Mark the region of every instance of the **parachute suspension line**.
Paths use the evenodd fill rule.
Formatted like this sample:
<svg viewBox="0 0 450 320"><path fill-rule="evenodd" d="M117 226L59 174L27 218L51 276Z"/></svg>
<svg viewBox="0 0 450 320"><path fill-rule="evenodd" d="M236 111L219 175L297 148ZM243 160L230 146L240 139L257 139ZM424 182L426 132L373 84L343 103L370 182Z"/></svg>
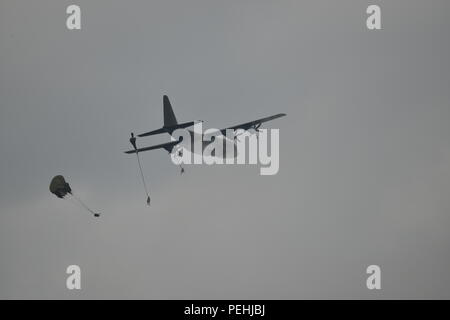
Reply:
<svg viewBox="0 0 450 320"><path fill-rule="evenodd" d="M139 154L140 153L136 152L137 159L139 167L141 177L144 188L147 198L147 204L150 205L150 198L147 186L145 180L145 178L143 172L142 166L140 160Z"/></svg>
<svg viewBox="0 0 450 320"><path fill-rule="evenodd" d="M92 213L95 217L99 217L101 215L98 213L96 213L89 209L81 200L76 198L73 194L69 193L63 198L66 199L70 201L74 205L79 208L86 210L90 213Z"/></svg>
<svg viewBox="0 0 450 320"><path fill-rule="evenodd" d="M76 201L74 197L70 194L69 194L63 199L67 199L75 206L82 209L85 209L80 203Z"/></svg>
<svg viewBox="0 0 450 320"><path fill-rule="evenodd" d="M81 203L81 206L94 215L98 214L92 210L78 197L72 192L73 193L70 193L72 197L72 199L76 200L80 205Z"/></svg>

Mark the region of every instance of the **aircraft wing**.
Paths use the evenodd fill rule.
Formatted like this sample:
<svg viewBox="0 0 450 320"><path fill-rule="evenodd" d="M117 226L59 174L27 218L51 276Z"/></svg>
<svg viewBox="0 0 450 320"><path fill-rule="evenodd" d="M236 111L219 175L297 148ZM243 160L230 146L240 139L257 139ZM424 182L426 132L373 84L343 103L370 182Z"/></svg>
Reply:
<svg viewBox="0 0 450 320"><path fill-rule="evenodd" d="M170 153L175 145L179 144L181 142L179 139L178 141L174 141L167 143L165 143L148 147L142 148L136 150L134 149L127 151L125 151L126 154L130 154L152 150L158 149L162 148L166 150Z"/></svg>
<svg viewBox="0 0 450 320"><path fill-rule="evenodd" d="M220 130L221 132L224 136L226 135L226 131L227 129L231 129L235 131L239 129L246 130L248 130L259 126L263 123L282 117L287 115L285 113L281 113L271 116L252 121L241 124L223 129Z"/></svg>

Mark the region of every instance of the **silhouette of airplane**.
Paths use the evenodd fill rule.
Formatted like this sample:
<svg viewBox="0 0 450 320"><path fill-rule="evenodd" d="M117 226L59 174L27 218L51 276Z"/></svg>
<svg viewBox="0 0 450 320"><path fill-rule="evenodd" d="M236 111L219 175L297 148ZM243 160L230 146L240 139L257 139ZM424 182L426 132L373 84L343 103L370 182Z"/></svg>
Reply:
<svg viewBox="0 0 450 320"><path fill-rule="evenodd" d="M162 128L137 135L139 137L143 137L165 133L171 135L176 130L190 127L201 121L200 120L181 123L178 123L168 97L164 94L163 100L164 124ZM236 141L232 141L226 138L226 132L228 129L234 132L240 129L246 131L253 129L257 132L263 123L285 116L285 113L280 113L278 114L248 122L219 130L228 143L233 143L233 157L236 157L237 151ZM180 139L166 143L156 145L142 148L137 148L124 152L127 154L132 154L147 151L158 149L164 149L170 153L171 153L174 147L180 143L183 140L181 136ZM188 130L191 138L191 150L196 151L194 147L194 141L197 139L201 139L202 143L202 152L205 147L211 143L211 138L207 142L203 138L204 134L200 134L194 131ZM227 158L226 148L225 143L223 155ZM236 140L236 136L234 136L234 140Z"/></svg>

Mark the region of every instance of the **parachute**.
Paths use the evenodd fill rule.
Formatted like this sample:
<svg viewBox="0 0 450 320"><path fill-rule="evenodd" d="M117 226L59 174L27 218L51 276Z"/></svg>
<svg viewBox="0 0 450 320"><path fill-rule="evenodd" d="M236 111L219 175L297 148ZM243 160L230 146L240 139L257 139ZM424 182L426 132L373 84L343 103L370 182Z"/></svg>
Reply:
<svg viewBox="0 0 450 320"><path fill-rule="evenodd" d="M67 194L71 194L72 192L70 185L67 183L62 175L56 175L52 180L49 187L51 193L55 194L58 198L64 198Z"/></svg>
<svg viewBox="0 0 450 320"><path fill-rule="evenodd" d="M75 195L70 186L65 180L65 178L61 175L56 175L51 181L49 188L50 192L57 196L58 198L65 199L70 199L74 202L81 205L85 209L96 217L100 217L100 213L95 212L88 207L79 197Z"/></svg>

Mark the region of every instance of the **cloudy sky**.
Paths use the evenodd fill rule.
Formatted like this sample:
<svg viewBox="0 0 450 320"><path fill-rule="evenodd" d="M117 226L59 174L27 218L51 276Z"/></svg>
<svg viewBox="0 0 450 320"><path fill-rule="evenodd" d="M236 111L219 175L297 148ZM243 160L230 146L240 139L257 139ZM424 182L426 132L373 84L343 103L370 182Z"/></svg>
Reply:
<svg viewBox="0 0 450 320"><path fill-rule="evenodd" d="M3 0L0 9L0 298L85 298L290 299L313 298L450 298L450 61L450 2L445 0L351 1L316 0L148 1L76 1L82 12L82 30L69 32L66 27L66 7L75 2L54 0L28 1ZM141 155L153 205L147 208L135 158L121 153L128 148L129 132L143 132L162 127L162 94L168 94L179 121L204 119L209 127L219 128L281 112L289 115L265 126L280 129L280 172L274 176L260 176L258 166L190 166L182 177L163 150ZM84 201L104 214L98 221L69 201L59 200L47 190L52 176L62 173ZM381 5L382 31L369 31L365 26L367 6L371 4ZM72 264L80 265L82 290L66 290L66 267ZM366 289L366 268L373 263L381 267L381 291ZM138 139L141 147L169 140L167 135Z"/></svg>

